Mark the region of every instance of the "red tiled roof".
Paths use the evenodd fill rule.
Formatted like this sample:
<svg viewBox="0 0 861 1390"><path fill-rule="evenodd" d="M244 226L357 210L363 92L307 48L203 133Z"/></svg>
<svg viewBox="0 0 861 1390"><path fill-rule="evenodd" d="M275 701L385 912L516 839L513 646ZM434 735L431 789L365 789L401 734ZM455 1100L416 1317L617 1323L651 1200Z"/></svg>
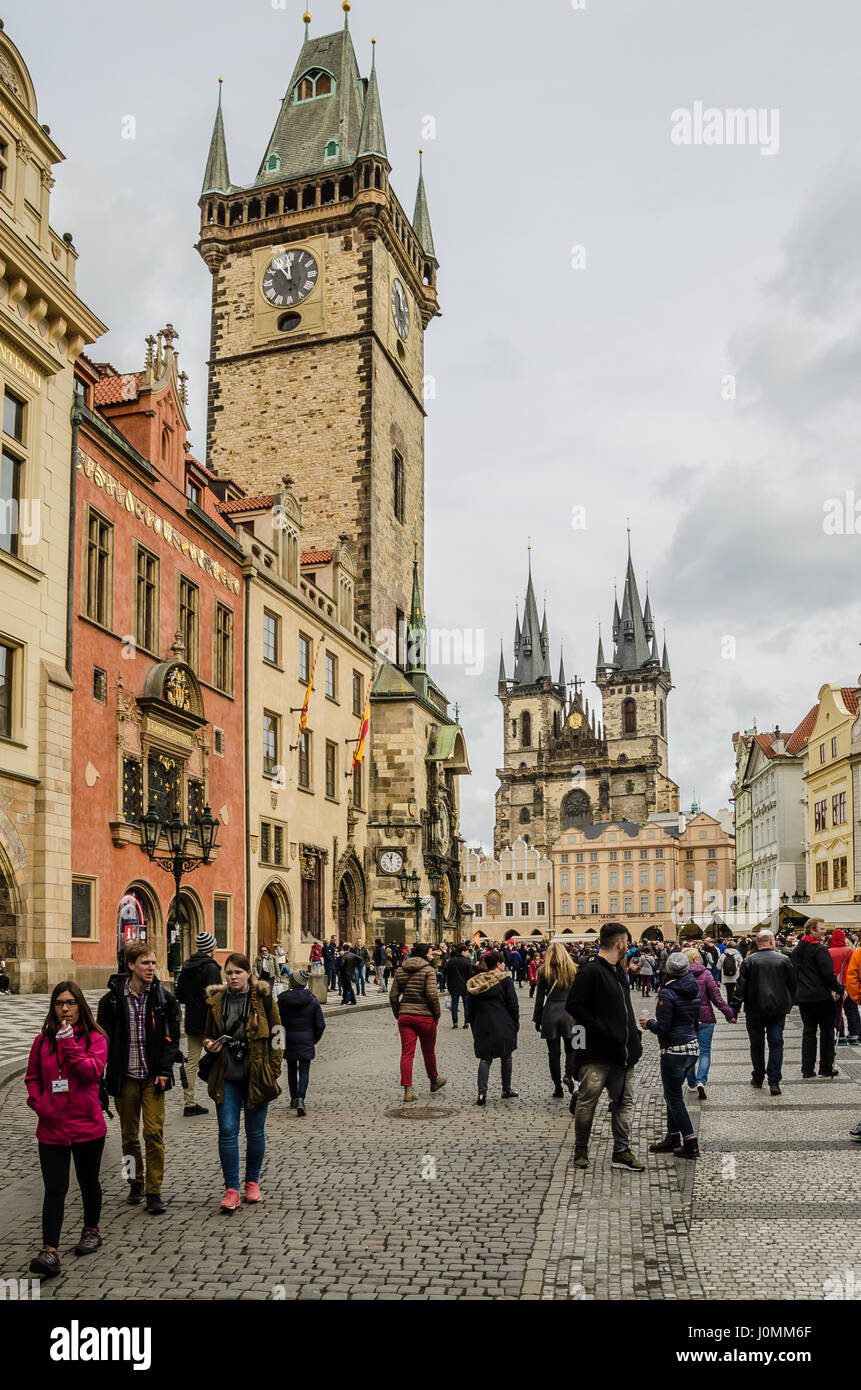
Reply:
<svg viewBox="0 0 861 1390"><path fill-rule="evenodd" d="M760 734L753 735L753 739L767 756L771 757L775 756L774 750L772 746L773 733Z"/></svg>
<svg viewBox="0 0 861 1390"><path fill-rule="evenodd" d="M841 696L846 707L853 714L857 712L858 706L858 699L857 697L859 692L857 688L841 688Z"/></svg>
<svg viewBox="0 0 861 1390"><path fill-rule="evenodd" d="M796 756L807 746L808 739L815 725L819 706L814 705L790 736L786 744L787 753Z"/></svg>
<svg viewBox="0 0 861 1390"><path fill-rule="evenodd" d="M320 564L326 564L332 561L334 551L330 550L320 550L318 551L310 551L302 554L300 562L301 566L306 566Z"/></svg>
<svg viewBox="0 0 861 1390"><path fill-rule="evenodd" d="M93 387L95 404L99 406L111 405L127 401L136 401L139 396L139 388L143 375L142 371L123 375L107 376L96 382Z"/></svg>
<svg viewBox="0 0 861 1390"><path fill-rule="evenodd" d="M255 512L271 508L275 501L275 495L270 495L254 498L243 498L225 502L218 504L218 510L225 514L241 514Z"/></svg>

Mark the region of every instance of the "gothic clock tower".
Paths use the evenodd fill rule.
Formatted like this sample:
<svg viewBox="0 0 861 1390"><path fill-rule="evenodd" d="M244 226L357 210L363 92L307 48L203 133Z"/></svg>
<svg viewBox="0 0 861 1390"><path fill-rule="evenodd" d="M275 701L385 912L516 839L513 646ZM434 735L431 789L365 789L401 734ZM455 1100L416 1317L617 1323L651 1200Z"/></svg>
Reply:
<svg viewBox="0 0 861 1390"><path fill-rule="evenodd" d="M302 539L310 548L331 544L331 537L346 534L357 558L356 616L381 646L380 631L396 631L410 609L415 536L424 537L424 331L438 312L436 259L421 169L413 218L408 217L392 188L375 63L368 77L361 77L349 29L349 2L345 0L343 30L312 39L306 14L305 40L255 178L244 188L230 182L220 97L201 197L200 253L213 276L207 439L207 463L255 497L274 494L288 471L311 527Z"/></svg>

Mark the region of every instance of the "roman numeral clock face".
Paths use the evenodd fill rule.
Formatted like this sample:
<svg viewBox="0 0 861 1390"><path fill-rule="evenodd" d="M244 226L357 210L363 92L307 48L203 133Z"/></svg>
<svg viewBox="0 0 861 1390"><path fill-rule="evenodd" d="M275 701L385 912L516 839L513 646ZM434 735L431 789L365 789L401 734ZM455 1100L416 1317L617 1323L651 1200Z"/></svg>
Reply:
<svg viewBox="0 0 861 1390"><path fill-rule="evenodd" d="M393 280L391 292L391 300L393 317L400 337L404 340L408 339L410 328L410 316L408 299L402 282L397 278Z"/></svg>
<svg viewBox="0 0 861 1390"><path fill-rule="evenodd" d="M307 250L283 251L274 257L263 275L262 286L263 294L269 302L278 307L292 307L306 299L317 285L319 273L317 262Z"/></svg>

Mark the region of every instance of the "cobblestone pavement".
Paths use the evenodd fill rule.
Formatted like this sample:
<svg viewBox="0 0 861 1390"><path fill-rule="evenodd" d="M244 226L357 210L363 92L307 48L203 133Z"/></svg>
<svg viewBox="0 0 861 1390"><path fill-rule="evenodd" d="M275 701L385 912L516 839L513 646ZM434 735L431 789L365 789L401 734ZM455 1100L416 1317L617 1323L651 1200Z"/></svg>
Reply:
<svg viewBox="0 0 861 1390"><path fill-rule="evenodd" d="M447 1087L431 1100L420 1065L416 1073L421 1108L434 1118L403 1120L386 1114L399 1109L397 1032L388 1010L356 1009L332 1018L312 1068L308 1118L296 1119L282 1096L270 1109L262 1205L222 1217L215 1115L185 1121L178 1091L168 1095L166 1216L155 1218L125 1204L117 1119L110 1120L103 1173L105 1246L79 1261L70 1253L80 1228L80 1205L73 1185L61 1247L64 1275L42 1285L42 1299L546 1299L821 1298L850 1272L861 1288L861 1241L851 1187L861 1151L845 1136L861 1114L861 1055L841 1048L835 1081L800 1082L798 1026L790 1021L783 1097L750 1089L745 1030L718 1023L708 1101L690 1106L700 1129L703 1157L695 1164L647 1154L648 1142L664 1130L655 1039L649 1036L637 1077L633 1146L649 1165L642 1176L612 1168L608 1109L599 1103L586 1173L572 1169L573 1127L565 1101L552 1100L544 1047L530 1026L527 990L518 991L525 1020L513 1076L519 1100L502 1101L495 1067L488 1106L477 1110L471 1035L442 1018L437 1049ZM41 1194L32 1115L24 1106L21 1077L0 1088L1 1278L26 1277L28 1260L38 1245Z"/></svg>

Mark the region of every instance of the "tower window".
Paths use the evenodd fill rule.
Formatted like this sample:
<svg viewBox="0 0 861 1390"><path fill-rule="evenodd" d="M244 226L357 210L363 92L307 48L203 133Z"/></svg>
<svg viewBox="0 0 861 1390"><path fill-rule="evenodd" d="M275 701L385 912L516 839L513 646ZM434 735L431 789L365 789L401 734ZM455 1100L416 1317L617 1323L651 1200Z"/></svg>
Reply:
<svg viewBox="0 0 861 1390"><path fill-rule="evenodd" d="M623 715L623 732L626 734L636 734L636 702L632 699L624 700L622 709Z"/></svg>
<svg viewBox="0 0 861 1390"><path fill-rule="evenodd" d="M530 747L532 742L531 735L531 714L527 711L522 714L521 721L521 743L523 747Z"/></svg>
<svg viewBox="0 0 861 1390"><path fill-rule="evenodd" d="M333 159L337 157L340 152L340 145L338 141L334 140L331 140L326 143L324 151L324 158L329 159Z"/></svg>
<svg viewBox="0 0 861 1390"><path fill-rule="evenodd" d="M631 795L634 791L634 781L631 779L626 779L626 793Z"/></svg>
<svg viewBox="0 0 861 1390"><path fill-rule="evenodd" d="M279 155L275 152L272 152L267 158L265 166L266 172L274 172L279 170L281 166L281 160Z"/></svg>
<svg viewBox="0 0 861 1390"><path fill-rule="evenodd" d="M529 823L531 818L529 809L526 807L521 808L519 820L521 824L525 824Z"/></svg>
<svg viewBox="0 0 861 1390"><path fill-rule="evenodd" d="M665 719L663 702L661 702L659 707L660 715L660 731L662 738L665 734Z"/></svg>
<svg viewBox="0 0 861 1390"><path fill-rule="evenodd" d="M402 524L405 520L405 470L403 457L396 449L393 454L393 505L396 518Z"/></svg>
<svg viewBox="0 0 861 1390"><path fill-rule="evenodd" d="M294 91L294 103L299 103L330 95L335 89L335 81L329 73L320 69L311 69L299 81Z"/></svg>

